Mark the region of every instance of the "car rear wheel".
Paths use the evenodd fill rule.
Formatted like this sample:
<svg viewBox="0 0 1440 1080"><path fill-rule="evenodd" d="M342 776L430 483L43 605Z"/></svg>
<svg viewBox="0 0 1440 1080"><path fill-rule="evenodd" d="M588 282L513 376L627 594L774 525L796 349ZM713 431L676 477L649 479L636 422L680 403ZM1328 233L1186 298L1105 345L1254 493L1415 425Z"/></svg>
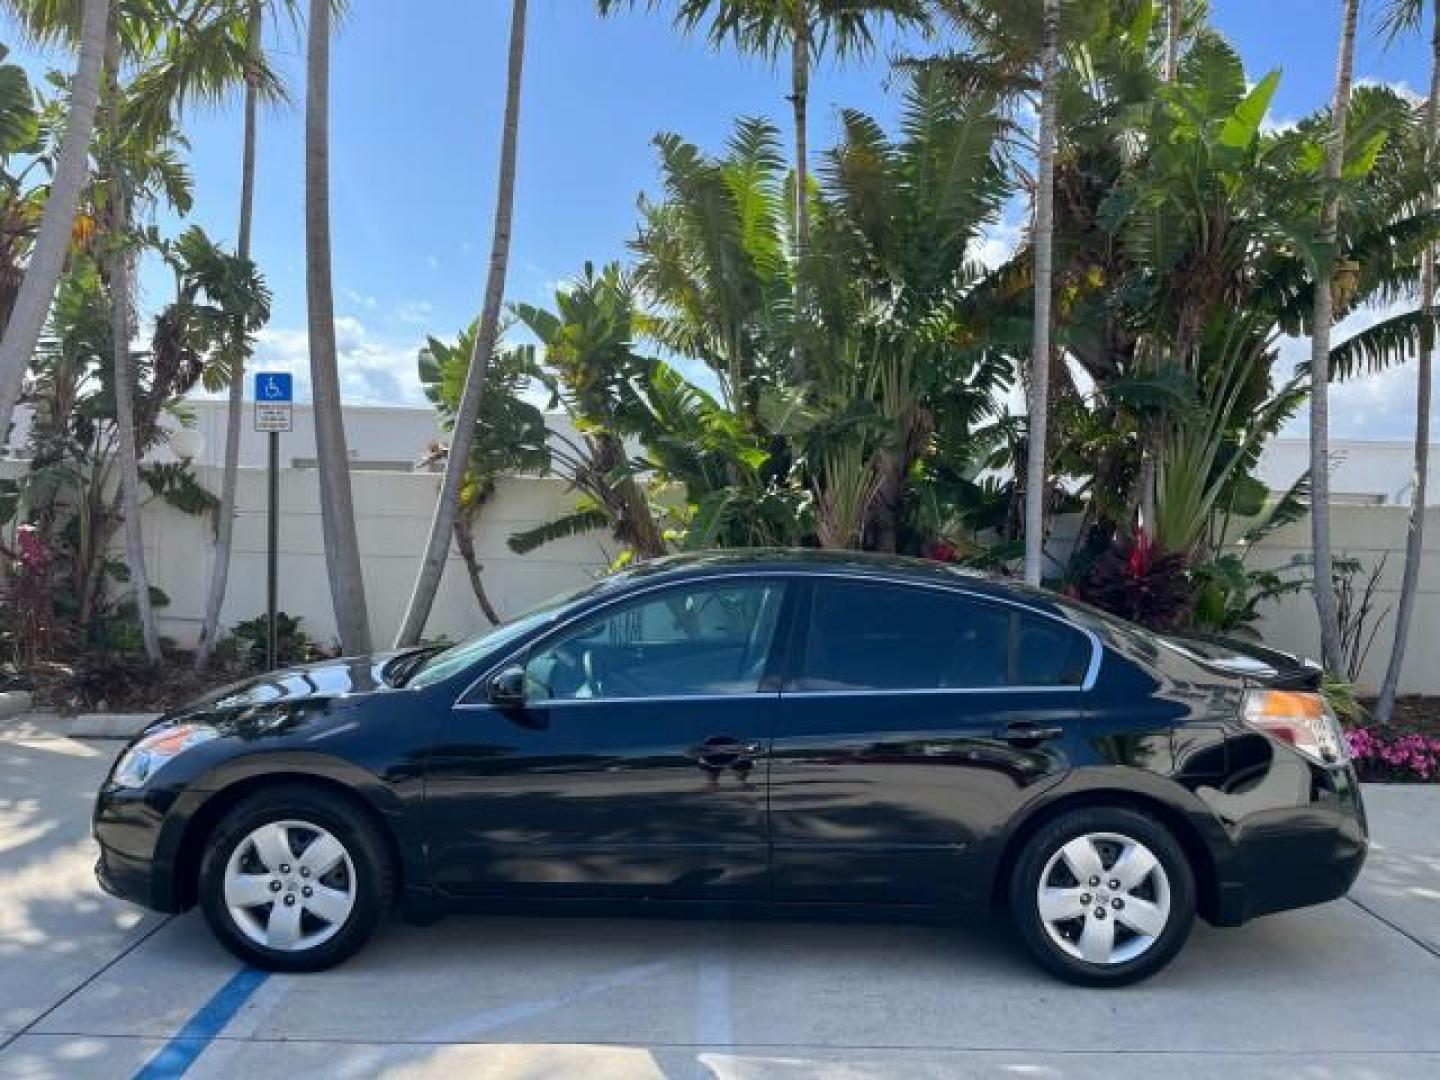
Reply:
<svg viewBox="0 0 1440 1080"><path fill-rule="evenodd" d="M297 786L260 790L240 802L224 817L208 841L200 869L200 903L213 932L232 953L261 968L283 971L316 971L336 965L360 949L388 911L394 894L394 873L387 847L378 832L350 802L329 792Z"/></svg>
<svg viewBox="0 0 1440 1080"><path fill-rule="evenodd" d="M1195 879L1182 847L1163 825L1136 811L1120 807L1091 807L1064 813L1041 828L1023 847L1010 880L1010 905L1019 934L1042 965L1065 980L1088 985L1121 985L1141 980L1160 970L1176 955L1189 935L1195 912Z"/></svg>

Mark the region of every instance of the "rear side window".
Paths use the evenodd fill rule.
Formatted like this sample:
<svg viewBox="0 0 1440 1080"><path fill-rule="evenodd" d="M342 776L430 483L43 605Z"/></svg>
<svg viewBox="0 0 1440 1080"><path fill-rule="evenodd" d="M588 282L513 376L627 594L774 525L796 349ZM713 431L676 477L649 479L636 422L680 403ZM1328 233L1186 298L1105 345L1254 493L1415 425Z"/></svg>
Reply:
<svg viewBox="0 0 1440 1080"><path fill-rule="evenodd" d="M877 583L822 581L816 585L804 655L794 688L811 691L988 689L1081 686L1090 663L1092 646L1089 637L1061 622L1017 608L936 590Z"/></svg>

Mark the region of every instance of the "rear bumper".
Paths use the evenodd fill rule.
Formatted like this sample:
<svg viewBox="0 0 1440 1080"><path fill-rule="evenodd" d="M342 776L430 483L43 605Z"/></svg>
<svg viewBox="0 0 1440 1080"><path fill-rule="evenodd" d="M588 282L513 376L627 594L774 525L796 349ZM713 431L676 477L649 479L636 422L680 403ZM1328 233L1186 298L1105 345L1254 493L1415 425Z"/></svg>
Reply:
<svg viewBox="0 0 1440 1080"><path fill-rule="evenodd" d="M1352 767L1318 769L1308 805L1260 810L1245 817L1233 827L1236 855L1224 880L1219 881L1214 921L1220 925L1238 925L1254 917L1330 901L1346 895L1363 867L1369 846L1368 829L1358 784Z"/></svg>

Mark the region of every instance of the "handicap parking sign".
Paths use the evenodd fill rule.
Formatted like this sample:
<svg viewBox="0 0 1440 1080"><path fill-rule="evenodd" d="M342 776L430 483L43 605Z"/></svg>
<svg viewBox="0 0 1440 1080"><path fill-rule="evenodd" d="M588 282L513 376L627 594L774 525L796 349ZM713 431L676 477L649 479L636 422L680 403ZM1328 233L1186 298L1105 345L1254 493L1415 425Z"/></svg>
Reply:
<svg viewBox="0 0 1440 1080"><path fill-rule="evenodd" d="M293 375L288 372L257 372L255 378L255 401L266 403L293 403Z"/></svg>
<svg viewBox="0 0 1440 1080"><path fill-rule="evenodd" d="M255 378L254 429L258 432L287 432L293 430L293 375L287 372L257 372Z"/></svg>

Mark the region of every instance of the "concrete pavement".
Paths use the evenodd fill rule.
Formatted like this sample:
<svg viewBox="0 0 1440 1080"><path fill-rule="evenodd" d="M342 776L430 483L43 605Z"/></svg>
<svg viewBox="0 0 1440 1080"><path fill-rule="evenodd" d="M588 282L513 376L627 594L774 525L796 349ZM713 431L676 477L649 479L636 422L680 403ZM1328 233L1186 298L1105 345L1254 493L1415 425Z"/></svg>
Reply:
<svg viewBox="0 0 1440 1080"><path fill-rule="evenodd" d="M1440 1067L1440 788L1370 788L1377 852L1350 901L1264 919L1234 931L1201 926L1172 968L1140 987L1100 993L1060 985L1034 969L1000 926L984 923L962 929L896 925L588 918L456 917L426 929L393 925L347 966L319 977L272 976L236 994L231 981L240 967L213 942L198 915L160 920L100 895L89 876L88 801L118 743L32 736L0 736L0 1030L0 1076L125 1077L155 1063L199 1077L283 1072L343 1077L785 1077L1153 1077L1432 1077Z"/></svg>

